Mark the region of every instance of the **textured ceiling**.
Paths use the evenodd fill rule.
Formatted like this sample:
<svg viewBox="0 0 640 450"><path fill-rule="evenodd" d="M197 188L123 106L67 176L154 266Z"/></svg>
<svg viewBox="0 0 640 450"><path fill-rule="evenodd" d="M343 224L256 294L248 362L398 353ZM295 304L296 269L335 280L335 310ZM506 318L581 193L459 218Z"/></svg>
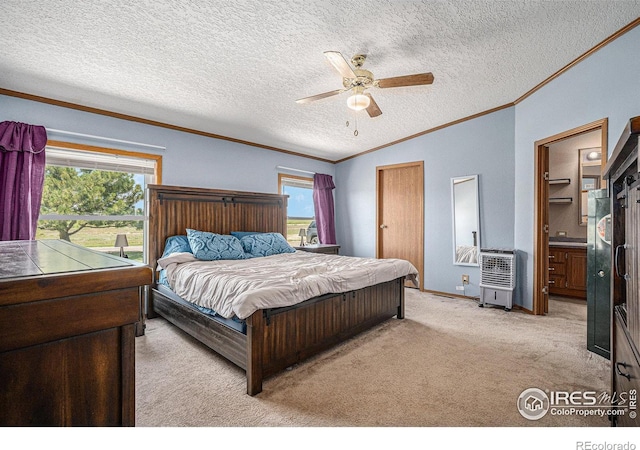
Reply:
<svg viewBox="0 0 640 450"><path fill-rule="evenodd" d="M3 0L0 16L0 88L98 108L332 160L338 160L462 118L513 102L569 63L640 16L640 1L420 1L268 0L256 1L82 0L35 1ZM370 90L384 114L374 119L346 108L346 93L305 105L296 104L295 99L341 88L341 78L322 54L328 50L340 51L348 59L358 52L369 55L364 67L380 78L432 71L435 78L433 85ZM356 138L353 133L356 123L359 133Z"/></svg>

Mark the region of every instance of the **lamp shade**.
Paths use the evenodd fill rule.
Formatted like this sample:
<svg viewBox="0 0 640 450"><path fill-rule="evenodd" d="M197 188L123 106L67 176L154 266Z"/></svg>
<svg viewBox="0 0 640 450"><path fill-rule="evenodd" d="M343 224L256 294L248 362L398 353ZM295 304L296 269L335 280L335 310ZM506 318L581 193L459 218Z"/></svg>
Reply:
<svg viewBox="0 0 640 450"><path fill-rule="evenodd" d="M128 247L129 244L128 243L127 236L124 234L118 234L115 242L114 247Z"/></svg>
<svg viewBox="0 0 640 450"><path fill-rule="evenodd" d="M298 237L299 236L301 237L306 236L306 230L304 228L300 228L299 231Z"/></svg>

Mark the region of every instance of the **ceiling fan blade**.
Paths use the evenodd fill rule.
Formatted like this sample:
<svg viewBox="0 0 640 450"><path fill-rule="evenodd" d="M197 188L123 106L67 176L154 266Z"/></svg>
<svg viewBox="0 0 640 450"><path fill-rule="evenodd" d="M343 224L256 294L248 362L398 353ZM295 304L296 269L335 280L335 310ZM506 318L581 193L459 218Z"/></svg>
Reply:
<svg viewBox="0 0 640 450"><path fill-rule="evenodd" d="M370 103L366 110L370 117L376 117L382 114L382 112L373 98L370 93L365 93L366 96L370 98Z"/></svg>
<svg viewBox="0 0 640 450"><path fill-rule="evenodd" d="M345 91L345 89L339 89L337 90L331 91L304 98L303 98L296 100L296 103L302 104L306 104L311 102L329 97L339 94Z"/></svg>
<svg viewBox="0 0 640 450"><path fill-rule="evenodd" d="M332 65L333 65L343 78L356 78L356 75L351 67L347 61L340 52L334 51L327 51L323 53Z"/></svg>
<svg viewBox="0 0 640 450"><path fill-rule="evenodd" d="M377 80L377 86L381 88L387 88L408 86L425 85L432 84L434 79L433 74L431 73L424 73L422 74L409 75L389 78Z"/></svg>

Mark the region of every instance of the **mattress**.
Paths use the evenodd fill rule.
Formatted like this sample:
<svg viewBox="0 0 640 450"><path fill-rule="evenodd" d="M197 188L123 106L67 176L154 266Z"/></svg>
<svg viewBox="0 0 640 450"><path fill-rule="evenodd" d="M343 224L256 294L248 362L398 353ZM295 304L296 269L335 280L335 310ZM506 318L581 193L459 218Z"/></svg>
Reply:
<svg viewBox="0 0 640 450"><path fill-rule="evenodd" d="M189 253L176 253L158 261L160 268L165 269L169 285L178 296L191 303L214 310L221 316L230 319L235 316L243 320L257 310L291 306L321 295L348 292L406 276L418 286L418 272L410 262L399 259L382 259L341 256L296 251L295 253L287 253L251 259L233 260L201 261Z"/></svg>

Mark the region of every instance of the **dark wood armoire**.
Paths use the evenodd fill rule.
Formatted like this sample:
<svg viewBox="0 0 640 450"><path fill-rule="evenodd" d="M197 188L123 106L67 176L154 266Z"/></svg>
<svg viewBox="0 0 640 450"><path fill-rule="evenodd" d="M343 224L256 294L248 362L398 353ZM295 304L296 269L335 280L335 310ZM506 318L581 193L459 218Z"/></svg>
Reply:
<svg viewBox="0 0 640 450"><path fill-rule="evenodd" d="M612 416L612 424L618 426L639 426L637 395L640 388L640 206L640 168L638 164L638 158L640 134L640 116L630 119L621 136L609 160L604 172L610 190L612 223L612 240L611 244L613 268L611 278L611 384L612 394L615 401L614 407L619 414Z"/></svg>

